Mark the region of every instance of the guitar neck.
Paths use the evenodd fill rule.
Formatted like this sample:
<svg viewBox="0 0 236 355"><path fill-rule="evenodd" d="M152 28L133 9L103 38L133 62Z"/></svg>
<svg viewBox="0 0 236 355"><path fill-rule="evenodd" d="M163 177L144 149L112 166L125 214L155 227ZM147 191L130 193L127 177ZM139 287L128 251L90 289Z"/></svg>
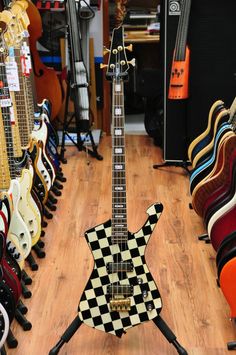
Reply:
<svg viewBox="0 0 236 355"><path fill-rule="evenodd" d="M2 113L0 109L0 190L6 190L9 188L10 184L10 172L8 164L8 157L7 150L6 139L4 133L4 126L3 124Z"/></svg>
<svg viewBox="0 0 236 355"><path fill-rule="evenodd" d="M119 243L126 242L128 237L127 226L127 216L126 193L125 159L125 143L124 122L125 118L124 111L124 103L123 80L114 78L112 84L112 158L112 243L116 244Z"/></svg>
<svg viewBox="0 0 236 355"><path fill-rule="evenodd" d="M4 55L1 55L0 60L1 64L0 81L1 86L0 89L0 102L2 118L3 125L4 129L7 152L11 180L12 179L16 178L18 174L15 164L14 153L13 143L12 130L12 126L14 123L14 114L12 108L13 108L9 90L6 72L5 58Z"/></svg>
<svg viewBox="0 0 236 355"><path fill-rule="evenodd" d="M189 20L191 5L191 0L183 0L182 3L181 13L178 26L176 39L174 60L177 61L184 61L185 59L186 48L187 44L187 40L188 28Z"/></svg>
<svg viewBox="0 0 236 355"><path fill-rule="evenodd" d="M15 56L15 60L17 64L19 80L19 91L15 91L15 97L18 117L20 115L20 122L19 126L20 130L20 135L22 147L25 148L28 146L30 139L30 135L32 131L32 126L31 121L33 116L30 105L29 100L29 94L26 80L28 79L24 77L22 70L21 55L21 50L20 46L14 47Z"/></svg>

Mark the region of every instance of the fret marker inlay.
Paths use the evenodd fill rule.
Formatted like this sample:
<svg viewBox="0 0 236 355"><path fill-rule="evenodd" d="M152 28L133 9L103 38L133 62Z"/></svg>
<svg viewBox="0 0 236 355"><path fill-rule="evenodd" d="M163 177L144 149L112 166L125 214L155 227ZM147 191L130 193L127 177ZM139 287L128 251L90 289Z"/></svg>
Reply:
<svg viewBox="0 0 236 355"><path fill-rule="evenodd" d="M115 165L115 170L122 170L123 169L123 165Z"/></svg>
<svg viewBox="0 0 236 355"><path fill-rule="evenodd" d="M122 148L115 148L115 153L118 154L122 154L123 151Z"/></svg>
<svg viewBox="0 0 236 355"><path fill-rule="evenodd" d="M116 109L115 107L115 114L116 116L121 115L122 111L121 112L121 108L117 107Z"/></svg>

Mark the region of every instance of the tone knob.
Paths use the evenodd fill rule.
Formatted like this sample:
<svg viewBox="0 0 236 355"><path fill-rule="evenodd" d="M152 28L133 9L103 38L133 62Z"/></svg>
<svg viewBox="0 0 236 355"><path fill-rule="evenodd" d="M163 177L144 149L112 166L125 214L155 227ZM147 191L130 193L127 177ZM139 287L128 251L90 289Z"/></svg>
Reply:
<svg viewBox="0 0 236 355"><path fill-rule="evenodd" d="M148 305L147 303L147 309L148 311L152 311L153 310L153 306L150 302Z"/></svg>
<svg viewBox="0 0 236 355"><path fill-rule="evenodd" d="M147 290L143 290L142 293L143 298L147 298L148 294L148 291Z"/></svg>
<svg viewBox="0 0 236 355"><path fill-rule="evenodd" d="M142 278L138 278L137 281L137 282L140 286L143 282L143 279Z"/></svg>

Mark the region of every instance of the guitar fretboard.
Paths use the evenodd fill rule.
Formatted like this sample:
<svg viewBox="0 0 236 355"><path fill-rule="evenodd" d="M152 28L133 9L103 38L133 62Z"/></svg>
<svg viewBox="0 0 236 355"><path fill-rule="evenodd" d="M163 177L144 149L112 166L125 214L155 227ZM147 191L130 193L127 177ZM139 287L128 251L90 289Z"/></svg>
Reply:
<svg viewBox="0 0 236 355"><path fill-rule="evenodd" d="M10 174L11 179L16 178L18 174L16 169L14 157L13 140L12 135L12 131L11 127L12 123L11 115L12 105L9 89L7 79L5 63L5 59L4 55L0 55L0 104L3 123L5 136L6 144L8 159ZM10 186L10 181L9 184Z"/></svg>
<svg viewBox="0 0 236 355"><path fill-rule="evenodd" d="M181 14L179 20L178 28L177 30L176 43L175 60L178 61L184 61L185 57L186 46L187 40L188 26L190 13L191 5L191 0L182 0L181 5Z"/></svg>
<svg viewBox="0 0 236 355"><path fill-rule="evenodd" d="M112 243L116 244L126 242L128 237L127 226L127 217L126 194L125 158L125 146L124 123L125 116L124 115L124 104L123 79L113 79L112 89L113 93L112 98L113 98L112 107Z"/></svg>

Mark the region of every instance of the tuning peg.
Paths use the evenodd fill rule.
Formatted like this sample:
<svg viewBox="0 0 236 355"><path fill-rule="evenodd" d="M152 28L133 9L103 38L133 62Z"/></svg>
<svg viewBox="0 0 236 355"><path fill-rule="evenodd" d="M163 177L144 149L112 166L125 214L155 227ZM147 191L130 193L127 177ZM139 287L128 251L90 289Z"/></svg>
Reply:
<svg viewBox="0 0 236 355"><path fill-rule="evenodd" d="M102 69L106 67L108 67L108 65L106 64L101 63L100 66L101 70Z"/></svg>
<svg viewBox="0 0 236 355"><path fill-rule="evenodd" d="M110 48L109 50L108 48L104 46L103 49L103 55L105 55L110 52Z"/></svg>
<svg viewBox="0 0 236 355"><path fill-rule="evenodd" d="M131 44L127 46L125 46L125 50L126 49L130 51L134 50L133 49L133 45Z"/></svg>
<svg viewBox="0 0 236 355"><path fill-rule="evenodd" d="M132 65L134 67L135 67L136 61L136 59L134 58L130 61L127 62Z"/></svg>

